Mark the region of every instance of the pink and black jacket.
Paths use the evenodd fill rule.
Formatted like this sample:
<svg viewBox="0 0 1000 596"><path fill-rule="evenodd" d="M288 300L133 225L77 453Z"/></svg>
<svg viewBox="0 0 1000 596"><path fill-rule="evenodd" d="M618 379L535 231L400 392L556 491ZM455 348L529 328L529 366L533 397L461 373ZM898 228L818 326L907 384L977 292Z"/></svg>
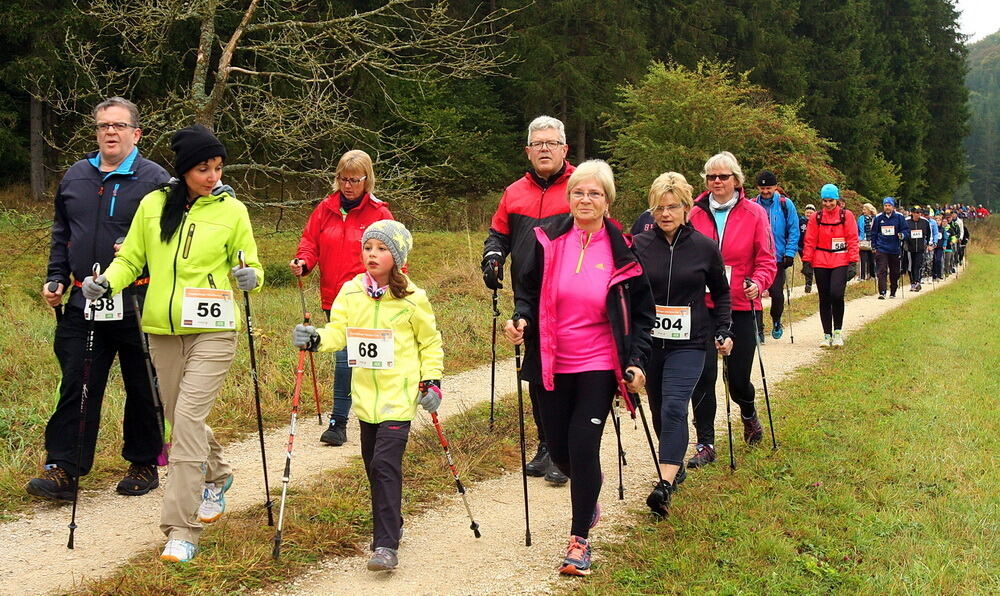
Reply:
<svg viewBox="0 0 1000 596"><path fill-rule="evenodd" d="M566 214L534 229L536 248L523 263L521 282L515 289L516 316L529 322L525 332L525 355L520 377L530 383L541 383L548 391L554 388L555 337L557 324L555 307L556 291L551 285L553 262L550 248L553 241L573 229L573 217ZM617 377L621 379L627 366L635 366L644 371L651 347L650 331L654 322L654 305L649 283L637 258L632 252L622 231L609 219L605 217L605 225L611 245L614 270L609 286L605 288L607 313L616 347L614 358L618 364Z"/></svg>

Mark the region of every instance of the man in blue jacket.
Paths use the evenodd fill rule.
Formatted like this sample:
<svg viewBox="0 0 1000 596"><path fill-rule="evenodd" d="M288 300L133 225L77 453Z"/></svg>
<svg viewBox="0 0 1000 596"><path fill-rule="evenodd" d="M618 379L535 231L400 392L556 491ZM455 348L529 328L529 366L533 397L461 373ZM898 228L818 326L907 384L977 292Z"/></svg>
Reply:
<svg viewBox="0 0 1000 596"><path fill-rule="evenodd" d="M770 312L773 323L771 335L775 339L781 339L783 331L781 320L784 308L785 270L793 266L800 235L799 220L796 208L791 199L777 191L777 182L775 174L765 170L758 175L756 179L759 195L751 200L763 206L768 215L775 244L775 252L778 265L776 275L772 284L768 290L771 301ZM763 342L763 329L760 329L761 338Z"/></svg>
<svg viewBox="0 0 1000 596"><path fill-rule="evenodd" d="M29 494L51 500L73 500L73 478L87 474L92 466L106 381L117 354L125 390L123 458L131 464L116 490L123 495L143 495L158 486L157 457L161 451L162 439L146 369L140 334L130 296L100 301L101 317L94 325L93 359L90 365L84 436L79 437L79 418L90 311L79 287L97 261L104 270L114 258L117 239L126 235L141 198L170 179L165 169L139 155L136 144L141 136L136 106L122 97L113 97L98 104L93 113L98 150L69 167L56 192L48 269L41 296L53 308L61 304L65 288L72 288L65 310L56 327L54 350L62 372L57 406L45 430L46 463L42 475L29 481L25 489ZM141 304L149 277L139 278L125 294L135 292ZM76 449L81 440L83 444L80 457ZM48 289L50 283L55 283L55 292Z"/></svg>
<svg viewBox="0 0 1000 596"><path fill-rule="evenodd" d="M895 298L900 276L900 258L902 250L902 239L909 233L909 228L903 216L895 211L896 201L891 197L884 197L883 202L883 213L876 216L872 226L872 248L875 252L876 271L879 295L879 299L885 299L887 272L889 277L890 298Z"/></svg>

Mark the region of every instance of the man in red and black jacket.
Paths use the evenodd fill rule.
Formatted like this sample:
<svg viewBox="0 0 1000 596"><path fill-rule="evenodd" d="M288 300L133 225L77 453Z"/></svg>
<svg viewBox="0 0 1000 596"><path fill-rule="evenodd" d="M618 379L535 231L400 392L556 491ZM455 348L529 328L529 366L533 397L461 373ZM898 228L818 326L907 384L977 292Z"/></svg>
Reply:
<svg viewBox="0 0 1000 596"><path fill-rule="evenodd" d="M502 288L503 265L509 254L514 256L511 271L511 282L515 288L519 285L522 265L530 260L535 244L533 229L559 215L570 212L566 192L566 184L575 167L565 160L569 148L566 143L565 128L562 122L549 116L539 116L530 123L525 151L532 167L520 178L506 188L492 220L488 236L484 243L482 266L484 282L490 290ZM536 455L527 465L527 474L534 476L545 476L546 480L555 484L565 484L568 479L550 462L537 402L538 387L533 383L528 383L533 416L539 434L539 446Z"/></svg>

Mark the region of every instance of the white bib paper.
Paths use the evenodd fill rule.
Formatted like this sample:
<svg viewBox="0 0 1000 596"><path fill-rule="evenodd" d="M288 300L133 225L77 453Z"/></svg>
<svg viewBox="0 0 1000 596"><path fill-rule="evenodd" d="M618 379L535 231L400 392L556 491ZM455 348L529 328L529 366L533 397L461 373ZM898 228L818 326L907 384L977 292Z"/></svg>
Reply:
<svg viewBox="0 0 1000 596"><path fill-rule="evenodd" d="M187 328L222 329L235 329L235 308L231 291L205 288L184 288L182 302L182 321L181 326Z"/></svg>
<svg viewBox="0 0 1000 596"><path fill-rule="evenodd" d="M923 238L923 234L922 230L912 230L911 229L910 234L911 239L921 239Z"/></svg>
<svg viewBox="0 0 1000 596"><path fill-rule="evenodd" d="M685 340L690 339L691 327L691 307L675 307L655 305L656 315L651 334L655 338L670 340Z"/></svg>
<svg viewBox="0 0 1000 596"><path fill-rule="evenodd" d="M346 331L346 339L348 354L348 366L372 369L391 369L394 365L394 346L393 331L389 329L372 329L348 327Z"/></svg>
<svg viewBox="0 0 1000 596"><path fill-rule="evenodd" d="M122 294L118 293L112 297L106 297L100 298L95 301L87 300L85 302L84 316L85 320L91 320L91 306L93 305L94 320L97 322L106 321L118 321L123 319L124 313Z"/></svg>
<svg viewBox="0 0 1000 596"><path fill-rule="evenodd" d="M831 238L831 250L836 251L845 251L847 246L845 238Z"/></svg>
<svg viewBox="0 0 1000 596"><path fill-rule="evenodd" d="M895 234L895 226L891 226L883 225L881 228L881 234L887 236L891 236Z"/></svg>

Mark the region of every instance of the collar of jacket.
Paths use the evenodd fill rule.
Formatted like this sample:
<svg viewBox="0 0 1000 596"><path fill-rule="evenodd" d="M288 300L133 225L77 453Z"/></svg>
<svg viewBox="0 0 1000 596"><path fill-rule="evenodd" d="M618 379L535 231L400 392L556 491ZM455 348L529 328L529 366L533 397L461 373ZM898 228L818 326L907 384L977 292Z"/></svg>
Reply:
<svg viewBox="0 0 1000 596"><path fill-rule="evenodd" d="M694 202L695 207L703 209L708 216L712 217L713 215L711 210L709 197L711 193L707 190L698 195ZM736 189L738 196L736 204L730 209L730 213L734 212L742 206L746 199L745 190L743 186Z"/></svg>
<svg viewBox="0 0 1000 596"><path fill-rule="evenodd" d="M685 240L689 237L692 230L690 223L686 222L679 226L675 234L674 240L673 244L667 239L666 234L659 226L655 227L657 237L659 238L669 246L676 247L681 242Z"/></svg>
<svg viewBox="0 0 1000 596"><path fill-rule="evenodd" d="M609 218L605 215L604 224L611 246L615 270L612 276L611 284L617 283L624 277L631 277L641 274L642 270L637 258L631 250L629 241L618 226ZM536 228L549 240L554 240L572 230L574 223L572 214L564 214L557 217L543 225ZM638 269L635 273L631 271L633 266Z"/></svg>
<svg viewBox="0 0 1000 596"><path fill-rule="evenodd" d="M562 176L566 175L571 166L569 160L565 160L559 171L547 178L543 178L540 176L532 169L526 171L526 176L530 178L535 184L544 190L558 182Z"/></svg>

